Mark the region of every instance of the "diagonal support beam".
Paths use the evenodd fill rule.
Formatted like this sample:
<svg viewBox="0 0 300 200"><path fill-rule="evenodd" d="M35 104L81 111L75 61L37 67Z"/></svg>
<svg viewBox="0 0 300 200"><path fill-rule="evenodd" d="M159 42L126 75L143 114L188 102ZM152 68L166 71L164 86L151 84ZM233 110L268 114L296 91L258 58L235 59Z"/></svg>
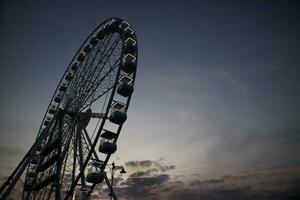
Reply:
<svg viewBox="0 0 300 200"><path fill-rule="evenodd" d="M86 139L90 148L91 148L92 144L92 142L86 129L83 129L83 132ZM100 160L94 148L93 150L93 154L96 160L99 161L100 161Z"/></svg>
<svg viewBox="0 0 300 200"><path fill-rule="evenodd" d="M110 195L112 195L113 199L116 200L117 200L117 198L113 189L111 186L111 184L107 176L105 174L105 181L107 185L108 188L110 188ZM83 129L83 132L87 140L89 146L93 145L92 144L91 140L86 129ZM90 190L87 195L87 197L89 197L96 185L97 184L93 184L90 188ZM100 160L97 154L94 149L93 154L96 161L100 162Z"/></svg>
<svg viewBox="0 0 300 200"><path fill-rule="evenodd" d="M82 136L81 131L80 131L78 126L75 128L77 128L76 132L77 136L77 140L79 149L78 148L79 152L79 163L81 174L81 184L83 188L86 186L85 177L83 164L84 160L83 154L82 141Z"/></svg>
<svg viewBox="0 0 300 200"><path fill-rule="evenodd" d="M111 184L107 176L105 176L105 181L108 187L109 189L110 187L110 195L112 195L113 199L116 200L117 200L117 198L114 191L113 187L111 187Z"/></svg>

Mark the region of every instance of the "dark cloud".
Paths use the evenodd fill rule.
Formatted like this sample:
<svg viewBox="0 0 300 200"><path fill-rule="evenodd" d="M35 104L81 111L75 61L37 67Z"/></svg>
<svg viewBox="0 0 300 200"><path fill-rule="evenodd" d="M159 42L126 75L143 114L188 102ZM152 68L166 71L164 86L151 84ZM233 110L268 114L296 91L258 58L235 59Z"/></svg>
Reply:
<svg viewBox="0 0 300 200"><path fill-rule="evenodd" d="M156 168L153 168L146 170L145 173L149 173L149 174L158 172L160 171Z"/></svg>
<svg viewBox="0 0 300 200"><path fill-rule="evenodd" d="M162 174L160 175L149 177L131 178L128 178L126 181L122 183L122 185L126 185L132 187L142 187L155 185L159 185L163 183L164 183L169 180L169 175L165 174Z"/></svg>
<svg viewBox="0 0 300 200"><path fill-rule="evenodd" d="M185 185L184 182L180 181L169 181L168 184L166 184L162 189L161 187L161 192L171 192L184 188Z"/></svg>
<svg viewBox="0 0 300 200"><path fill-rule="evenodd" d="M241 186L243 187L239 187L231 189L219 189L213 190L209 192L208 193L208 194L212 194L211 196L212 198L210 199L233 199L242 199L246 197L250 191L251 187L249 186Z"/></svg>
<svg viewBox="0 0 300 200"><path fill-rule="evenodd" d="M286 166L286 168L277 168L261 171L257 171L245 174L234 174L203 180L197 179L186 182L182 181L185 175L177 176L172 176L165 174L156 174L159 173L164 173L157 167L150 170L139 171L135 173L131 174L129 178L121 182L116 190L121 197L134 200L136 199L157 200L155 199L166 200L172 199L179 200L251 200L278 200L287 199L294 200L299 199L300 184L300 179L296 177L292 180L286 173L291 166ZM155 173L151 173L151 171L156 168ZM265 181L263 185L260 184L261 181ZM172 165L164 165L168 167ZM296 168L298 165L292 167ZM300 172L296 170L295 173Z"/></svg>
<svg viewBox="0 0 300 200"><path fill-rule="evenodd" d="M163 159L159 159L158 161L153 160L131 161L126 162L125 165L128 168L139 169L139 170L129 174L129 178L127 180L120 183L121 186L125 186L129 187L129 188L138 186L140 190L141 189L140 187L145 188L143 187L155 185L156 186L168 181L170 175L166 174L168 171L176 169L175 165L167 165L163 163Z"/></svg>
<svg viewBox="0 0 300 200"><path fill-rule="evenodd" d="M172 170L173 170L177 167L174 165L167 165L163 163L162 164L162 159L161 159L157 161L155 160L151 160L133 161L129 161L125 163L125 166L130 168L140 168L145 170L138 172L132 175L135 176L147 176L153 174L151 173L160 172L166 172Z"/></svg>
<svg viewBox="0 0 300 200"><path fill-rule="evenodd" d="M128 167L151 167L151 166L154 161L148 160L143 160L141 161L129 161L124 164Z"/></svg>
<svg viewBox="0 0 300 200"><path fill-rule="evenodd" d="M255 174L240 175L227 175L222 177L222 179L227 180L244 180L258 176L258 174L254 173Z"/></svg>
<svg viewBox="0 0 300 200"><path fill-rule="evenodd" d="M150 200L153 199L160 199L160 194L164 192L172 191L176 187L184 184L179 181L170 184L170 175L165 173L176 168L175 165L168 165L164 164L162 159L156 161L152 160L132 161L125 163L126 168L132 168L133 170L138 169L138 170L131 174L130 174L128 178L119 183L118 187L116 188L116 192L122 197L126 199L133 199L131 200L140 199Z"/></svg>
<svg viewBox="0 0 300 200"><path fill-rule="evenodd" d="M240 186L235 188L222 188L207 190L196 190L196 191L188 189L182 189L174 190L171 194L167 199L184 200L199 200L197 199L206 200L254 200L252 199L259 200L294 200L299 199L299 191L295 190L289 192L287 191L281 192L283 191L255 191L249 186Z"/></svg>
<svg viewBox="0 0 300 200"><path fill-rule="evenodd" d="M144 178L130 178L125 181L122 186L116 187L115 191L120 198L135 200L141 199L150 200L167 200L171 199L178 200L250 200L298 200L300 196L299 190L300 192L299 180L290 181L288 189L282 190L256 190L248 185L238 185L234 187L229 187L225 185L221 179L211 179L199 182L195 181L196 183L193 188L181 181L172 181L168 175L157 175L159 176ZM101 194L107 196L108 190L104 190ZM219 187L210 188L211 184ZM100 192L99 195L94 195L100 198Z"/></svg>
<svg viewBox="0 0 300 200"><path fill-rule="evenodd" d="M149 160L143 160L145 161L140 161L140 163L139 163L141 167L150 167L152 165L153 161Z"/></svg>
<svg viewBox="0 0 300 200"><path fill-rule="evenodd" d="M114 185L118 185L119 184L123 181L124 181L124 178L120 177L115 177L114 180Z"/></svg>
<svg viewBox="0 0 300 200"><path fill-rule="evenodd" d="M139 177L152 176L150 175L154 174L158 172L165 172L175 169L175 166L173 165L169 166L161 166L158 168L153 168L143 171L138 171L131 174L128 176L132 178Z"/></svg>
<svg viewBox="0 0 300 200"><path fill-rule="evenodd" d="M180 180L185 176L172 176L161 171L157 168L152 168L142 171L138 171L132 174L126 179L119 177L115 177L115 191L120 199L141 200L139 199L148 200L167 200L171 199L178 200L250 200L295 200L300 198L300 178L295 177L294 179L285 178L281 175L286 173L283 167L276 175L273 171L256 172L245 174L228 175L210 179L202 180L197 179L187 183ZM90 199L99 199L108 198L109 191L105 184L99 184L96 187ZM19 199L20 192L15 192L11 197L11 199ZM256 188L263 180L263 185L266 185L270 188ZM272 188L273 185L278 186L283 189ZM253 180L257 183L253 185L250 184ZM164 164L164 166L171 166L173 165L168 165ZM21 188L20 184L17 188ZM271 177L271 180L267 179Z"/></svg>
<svg viewBox="0 0 300 200"><path fill-rule="evenodd" d="M121 187L117 187L116 190L119 194L127 199L144 199L148 200L153 199L158 199L158 194L153 190L157 187L161 187L162 184L166 183L169 179L169 175L165 174L155 176L151 177L137 178L129 178L125 181L121 183Z"/></svg>
<svg viewBox="0 0 300 200"><path fill-rule="evenodd" d="M143 160L141 161L129 161L124 164L128 167L151 167L151 166L154 161L148 160Z"/></svg>
<svg viewBox="0 0 300 200"><path fill-rule="evenodd" d="M201 180L196 180L191 182L190 185L191 186L196 186L194 185L200 186L215 185L225 183L225 180L223 179L208 179L210 180L199 181Z"/></svg>
<svg viewBox="0 0 300 200"><path fill-rule="evenodd" d="M176 168L175 165L168 165L170 166L164 165L166 166L160 165L159 168L162 172L171 171L169 170L174 170Z"/></svg>
<svg viewBox="0 0 300 200"><path fill-rule="evenodd" d="M145 176L149 176L151 174L147 171L139 171L134 173L133 173L128 176L131 178L136 178Z"/></svg>
<svg viewBox="0 0 300 200"><path fill-rule="evenodd" d="M179 189L181 190L172 191L174 192L170 195L170 199L181 200L196 200L200 199L200 194L199 194L196 192L191 191L187 189Z"/></svg>

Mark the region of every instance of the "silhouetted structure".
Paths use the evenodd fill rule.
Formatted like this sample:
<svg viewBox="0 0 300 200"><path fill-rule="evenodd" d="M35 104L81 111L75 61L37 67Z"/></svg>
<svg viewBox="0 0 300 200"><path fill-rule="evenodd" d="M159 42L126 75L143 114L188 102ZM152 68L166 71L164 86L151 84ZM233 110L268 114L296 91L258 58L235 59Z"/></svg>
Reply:
<svg viewBox="0 0 300 200"><path fill-rule="evenodd" d="M106 175L105 170L110 157L117 149L117 141L123 124L127 119L127 112L133 90L136 73L138 52L136 35L132 27L124 20L117 18L111 18L106 20L94 30L77 52L58 85L45 114L35 142L22 160L0 189L0 199L6 199L23 173L26 171L22 199L27 200L53 199L58 200L69 199L73 196L79 199L86 199L94 189L95 185L104 181L111 190L111 197L116 198L109 180ZM88 163L102 163L94 170L89 170L87 177L85 172ZM99 143L99 154L95 148ZM79 191L76 195L73 191ZM103 159L99 160L101 155Z"/></svg>

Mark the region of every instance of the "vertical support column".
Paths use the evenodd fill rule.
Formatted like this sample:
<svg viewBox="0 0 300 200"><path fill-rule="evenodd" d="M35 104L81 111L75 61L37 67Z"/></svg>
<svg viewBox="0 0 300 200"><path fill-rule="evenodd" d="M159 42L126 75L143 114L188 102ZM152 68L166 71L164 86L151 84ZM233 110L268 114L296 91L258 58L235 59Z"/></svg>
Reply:
<svg viewBox="0 0 300 200"><path fill-rule="evenodd" d="M76 168L77 158L77 133L76 135L77 127L79 125L75 124L73 139L73 161L72 176L72 187L76 188L74 187L76 186L75 179Z"/></svg>
<svg viewBox="0 0 300 200"><path fill-rule="evenodd" d="M74 163L75 163L77 159L78 163L79 169L81 175L80 176L81 186L80 190L76 191L74 190L73 196L77 199L80 200L86 200L87 198L87 189L83 164L84 164L84 156L83 151L84 153L82 141L84 136L83 137L80 124L80 121L77 117L76 121L74 133ZM76 186L74 182L75 176L75 172L72 181L74 186ZM73 168L74 171L76 166L76 165L74 165Z"/></svg>
<svg viewBox="0 0 300 200"><path fill-rule="evenodd" d="M78 127L81 127L77 125L77 131L76 129L77 138L79 146L78 145L79 149L79 162L81 174L81 188L84 189L86 188L86 184L85 179L84 169L83 165L84 161L82 145L82 137L80 128Z"/></svg>
<svg viewBox="0 0 300 200"><path fill-rule="evenodd" d="M111 188L111 192L110 190L111 194L110 193L111 197L115 200L118 200L115 194L111 184L107 176L105 174L105 181L109 189L110 188Z"/></svg>
<svg viewBox="0 0 300 200"><path fill-rule="evenodd" d="M58 129L59 127L58 134L59 144L57 150L58 159L56 167L56 171L57 179L55 185L56 188L55 193L55 200L61 200L61 187L60 178L61 174L60 174L62 163L61 151L62 147L62 133L63 119L64 115L63 111L59 111L58 118L59 124Z"/></svg>
<svg viewBox="0 0 300 200"><path fill-rule="evenodd" d="M113 195L112 192L113 194L113 189L114 175L114 165L111 171L111 179L110 192L110 200L112 200Z"/></svg>

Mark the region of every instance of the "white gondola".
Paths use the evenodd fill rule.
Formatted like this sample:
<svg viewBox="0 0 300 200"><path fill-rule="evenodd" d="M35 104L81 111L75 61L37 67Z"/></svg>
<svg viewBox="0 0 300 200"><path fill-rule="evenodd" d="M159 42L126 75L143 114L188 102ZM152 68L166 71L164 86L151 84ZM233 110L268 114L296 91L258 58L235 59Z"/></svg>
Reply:
<svg viewBox="0 0 300 200"><path fill-rule="evenodd" d="M33 157L31 160L31 164L35 165L38 164L38 158L37 157Z"/></svg>
<svg viewBox="0 0 300 200"><path fill-rule="evenodd" d="M59 103L61 102L62 98L60 95L58 95L54 98L54 102Z"/></svg>
<svg viewBox="0 0 300 200"><path fill-rule="evenodd" d="M104 130L104 131L101 135L102 138L109 140L111 140L117 137L117 134L113 132L106 130Z"/></svg>
<svg viewBox="0 0 300 200"><path fill-rule="evenodd" d="M97 36L95 35L93 35L90 40L89 43L93 45L93 46L97 45L98 41Z"/></svg>
<svg viewBox="0 0 300 200"><path fill-rule="evenodd" d="M125 30L126 28L130 26L128 22L127 21L123 21L119 26L119 27L121 30Z"/></svg>
<svg viewBox="0 0 300 200"><path fill-rule="evenodd" d="M50 123L51 118L49 117L47 117L44 123L45 127L46 126Z"/></svg>
<svg viewBox="0 0 300 200"><path fill-rule="evenodd" d="M120 125L124 123L127 119L127 117L126 113L118 110L113 110L110 115L109 117L109 121L116 124Z"/></svg>
<svg viewBox="0 0 300 200"><path fill-rule="evenodd" d="M114 143L113 143L106 139L102 139L100 143L99 150L99 152L106 154L111 154L115 153L117 149L117 145Z"/></svg>
<svg viewBox="0 0 300 200"><path fill-rule="evenodd" d="M117 90L117 93L122 96L127 97L131 95L134 90L133 86L129 84L125 83L119 83Z"/></svg>
<svg viewBox="0 0 300 200"><path fill-rule="evenodd" d="M72 70L75 71L79 68L80 63L78 62L74 62L71 67Z"/></svg>
<svg viewBox="0 0 300 200"><path fill-rule="evenodd" d="M81 62L83 61L86 55L86 53L82 52L80 52L78 57L77 58L78 61Z"/></svg>
<svg viewBox="0 0 300 200"><path fill-rule="evenodd" d="M123 33L125 37L126 38L132 37L130 38L134 37L134 30L132 28L128 27L126 29L125 27L124 33Z"/></svg>
<svg viewBox="0 0 300 200"><path fill-rule="evenodd" d="M55 114L56 113L56 109L55 106L52 105L49 110L49 114Z"/></svg>
<svg viewBox="0 0 300 200"><path fill-rule="evenodd" d="M32 178L35 176L35 173L31 171L27 173L27 177Z"/></svg>
<svg viewBox="0 0 300 200"><path fill-rule="evenodd" d="M59 91L64 92L65 92L67 88L65 83L64 83L60 86Z"/></svg>
<svg viewBox="0 0 300 200"><path fill-rule="evenodd" d="M83 51L86 53L89 53L91 50L93 46L92 45L88 43L89 44L86 44Z"/></svg>
<svg viewBox="0 0 300 200"><path fill-rule="evenodd" d="M135 72L136 70L137 65L136 58L136 57L130 54L128 54L123 58L122 63L122 70L125 72L130 74L131 73Z"/></svg>
<svg viewBox="0 0 300 200"><path fill-rule="evenodd" d="M99 171L96 169L97 168L93 166L88 169L88 173L86 179L87 182L95 184L98 184L103 182L106 175L106 172L104 171Z"/></svg>
<svg viewBox="0 0 300 200"><path fill-rule="evenodd" d="M102 40L105 36L105 32L104 32L103 28L100 28L97 33L96 36L98 40Z"/></svg>
<svg viewBox="0 0 300 200"><path fill-rule="evenodd" d="M111 23L110 21L110 28L111 32L114 32L112 33L119 31L119 29L117 21L115 19L112 19Z"/></svg>
<svg viewBox="0 0 300 200"><path fill-rule="evenodd" d="M68 73L65 78L67 81L71 81L73 77L72 73Z"/></svg>
<svg viewBox="0 0 300 200"><path fill-rule="evenodd" d="M111 28L109 23L106 23L103 28L104 35L105 33L106 35L110 33L111 32Z"/></svg>
<svg viewBox="0 0 300 200"><path fill-rule="evenodd" d="M135 54L137 50L137 42L133 39L130 37L128 38L127 38L125 42L124 49L126 53Z"/></svg>
<svg viewBox="0 0 300 200"><path fill-rule="evenodd" d="M43 147L42 143L41 146L40 144L37 148L38 153L40 153L42 151Z"/></svg>

